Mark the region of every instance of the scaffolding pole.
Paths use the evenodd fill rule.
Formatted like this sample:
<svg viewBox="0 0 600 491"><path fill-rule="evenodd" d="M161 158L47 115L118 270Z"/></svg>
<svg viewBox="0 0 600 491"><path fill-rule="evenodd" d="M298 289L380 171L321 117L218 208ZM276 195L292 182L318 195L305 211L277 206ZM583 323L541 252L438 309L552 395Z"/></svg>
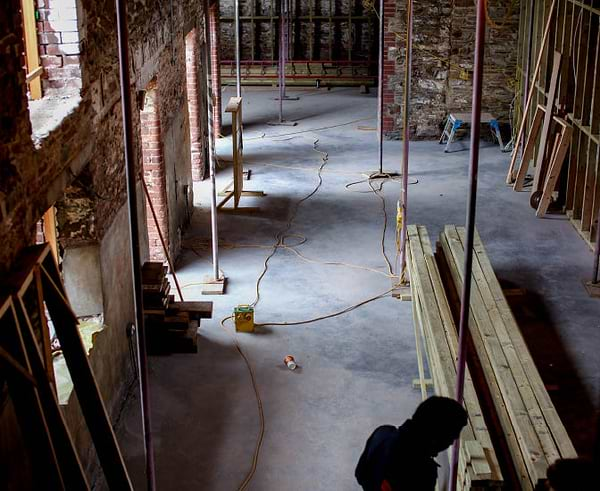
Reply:
<svg viewBox="0 0 600 491"><path fill-rule="evenodd" d="M217 211L217 198L215 168L215 157L213 123L213 97L211 85L212 75L211 63L208 58L211 48L208 0L204 0L204 21L205 27L204 31L205 39L205 52L206 80L207 93L208 131L208 144L209 174L211 186L211 236L213 276L213 281L218 282L225 278L220 278L219 271L218 236Z"/></svg>
<svg viewBox="0 0 600 491"><path fill-rule="evenodd" d="M236 74L236 93L237 97L241 97L241 82L240 59L241 55L240 50L240 19L239 4L239 0L235 0L234 4L235 12L235 52Z"/></svg>
<svg viewBox="0 0 600 491"><path fill-rule="evenodd" d="M469 190L466 217L466 234L463 282L461 295L456 390L456 399L461 405L463 401L466 366L467 346L472 274L473 248L476 212L479 154L483 65L485 42L486 0L477 0L476 27L473 83L472 102L469 177ZM460 445L460 435L453 444L452 458L449 487L450 491L456 491Z"/></svg>
<svg viewBox="0 0 600 491"><path fill-rule="evenodd" d="M283 113L283 106L284 100L298 100L298 97L288 97L286 94L286 76L285 71L289 49L290 29L290 16L289 12L290 8L289 0L281 0L280 4L279 27L279 47L278 70L278 77L279 97L275 99L279 102L278 108L279 112L278 121L266 123L270 125L278 125L295 126L297 123L293 121L285 121Z"/></svg>
<svg viewBox="0 0 600 491"><path fill-rule="evenodd" d="M383 176L383 116L384 108L383 99L384 55L384 0L380 0L379 11L379 45L378 68L378 98L377 102L378 138L378 173Z"/></svg>
<svg viewBox="0 0 600 491"><path fill-rule="evenodd" d="M400 249L400 268L397 273L401 283L405 283L406 255L407 221L408 187L409 157L410 135L409 117L410 115L410 99L412 72L412 47L413 25L413 0L407 0L407 22L406 55L404 85L403 136L402 184L400 207L401 218Z"/></svg>
<svg viewBox="0 0 600 491"><path fill-rule="evenodd" d="M140 401L142 420L142 431L144 438L147 489L151 491L156 490L155 479L155 467L151 420L150 397L143 306L140 250L139 243L139 231L136 187L137 183L133 143L133 131L131 101L131 84L129 70L129 46L127 16L125 0L115 0L119 56L121 104L122 111L124 154L127 188L132 276L134 293L134 306L138 347L138 362Z"/></svg>
<svg viewBox="0 0 600 491"><path fill-rule="evenodd" d="M378 88L377 111L378 156L378 169L369 175L371 179L385 179L400 175L396 172L385 172L383 169L383 147L384 133L383 128L384 106L383 96L384 86L384 78L385 46L384 40L385 28L385 23L384 0L380 0L379 5L379 43L378 66Z"/></svg>

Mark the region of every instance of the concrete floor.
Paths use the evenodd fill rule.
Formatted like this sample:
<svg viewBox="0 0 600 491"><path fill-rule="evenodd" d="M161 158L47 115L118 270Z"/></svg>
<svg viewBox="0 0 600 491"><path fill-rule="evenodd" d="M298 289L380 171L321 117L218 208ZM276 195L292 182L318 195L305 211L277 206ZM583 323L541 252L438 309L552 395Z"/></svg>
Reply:
<svg viewBox="0 0 600 491"><path fill-rule="evenodd" d="M254 301L256 281L277 232L284 228L297 202L315 188L321 155L312 148L318 138L318 150L329 153L320 190L300 206L290 232L303 235L308 241L297 249L309 258L355 264L386 272L380 244L383 221L381 202L364 183L347 190L344 186L376 168L376 133L357 128L375 126L375 95L360 95L358 89L296 90L301 100L286 103L286 117L298 121L297 127L275 127L264 124L276 118L275 90L255 89L244 90L245 160L253 175L244 187L267 192L266 198L242 198L242 205L262 207L258 214L219 214L220 238L224 243L267 247L221 247L221 267L228 279L227 295L214 299L214 318L201 323L198 355L185 354L151 358L152 410L159 489L237 490L250 468L260 424L248 369L234 348L231 323L225 332L218 323L237 305ZM255 477L248 489L265 491L287 489L306 491L359 489L353 478L354 467L371 429L383 423L399 424L411 414L421 397L410 385L417 371L410 303L386 297L342 316L303 326L261 328L256 334L238 334L236 338L252 364L264 407L267 427ZM590 450L594 409L600 408L600 358L596 355L600 341L600 302L588 298L581 282L591 273L592 253L563 215L536 220L525 193L515 193L503 184L509 156L490 143L482 142L478 218L478 227L498 276L532 292L536 302L524 307L538 323L524 333L559 410L581 451ZM261 284L261 299L256 310L256 322L297 321L334 312L390 289L390 281L385 275L360 269L303 262L289 251L277 251ZM421 142L411 145L411 185L409 189L409 222L427 225L433 240L446 223L464 224L468 151L447 154L434 142ZM202 299L199 283L210 270L208 200L208 181L194 188L198 208L185 239L186 249L179 263L178 274L188 300ZM144 459L137 397L131 396L117 431L137 490L143 488ZM388 254L394 259L394 219L400 184L390 181L384 187L389 226L386 241ZM401 143L385 142L385 170L399 170ZM230 138L218 141L220 160L231 159ZM293 354L302 368L292 372L282 366L286 354ZM219 171L220 187L230 180L230 168ZM224 100L234 94L230 87L225 89Z"/></svg>

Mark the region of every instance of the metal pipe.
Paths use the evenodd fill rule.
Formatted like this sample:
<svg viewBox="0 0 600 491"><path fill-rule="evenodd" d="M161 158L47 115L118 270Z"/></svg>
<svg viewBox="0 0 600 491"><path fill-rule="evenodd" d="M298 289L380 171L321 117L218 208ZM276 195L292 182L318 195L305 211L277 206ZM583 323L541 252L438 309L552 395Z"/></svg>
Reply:
<svg viewBox="0 0 600 491"><path fill-rule="evenodd" d="M478 175L481 111L482 86L485 42L486 18L486 0L478 0L476 14L476 26L474 72L473 81L470 150L469 181L469 191L466 218L466 240L464 245L465 253L459 324L459 337L456 390L456 400L461 403L463 401L466 364L469 313L470 307L474 233L475 227ZM449 490L456 491L460 445L460 435L456 440L453 447Z"/></svg>
<svg viewBox="0 0 600 491"><path fill-rule="evenodd" d="M598 215L596 226L596 234L594 256L594 262L593 269L592 284L597 285L595 284L600 284L599 268L600 262L600 209Z"/></svg>
<svg viewBox="0 0 600 491"><path fill-rule="evenodd" d="M218 230L217 217L217 194L216 189L215 166L214 134L213 129L213 98L211 81L212 79L212 69L208 57L211 50L211 42L208 0L204 0L204 21L205 27L204 31L205 39L205 48L204 52L206 71L207 103L208 121L208 144L209 174L211 185L211 237L213 276L215 281L219 280Z"/></svg>
<svg viewBox="0 0 600 491"><path fill-rule="evenodd" d="M282 17L283 18L282 41L282 87L283 99L287 98L286 97L286 66L288 57L289 43L288 35L289 33L289 7L288 0L283 0L283 5L284 11Z"/></svg>
<svg viewBox="0 0 600 491"><path fill-rule="evenodd" d="M142 421L142 430L144 437L147 489L151 491L156 490L154 452L152 434L149 383L144 322L141 269L141 261L139 243L135 161L133 143L133 134L130 75L129 70L129 46L126 5L125 0L116 0L116 11L119 57L121 102L122 112L124 155L126 174L130 236L130 247L134 294L134 308L136 320L138 347L139 381Z"/></svg>
<svg viewBox="0 0 600 491"><path fill-rule="evenodd" d="M237 97L241 97L241 82L240 59L240 25L239 4L239 0L234 0L235 18L235 50L236 72L236 93Z"/></svg>
<svg viewBox="0 0 600 491"><path fill-rule="evenodd" d="M410 94L412 73L412 47L413 25L413 0L407 0L407 26L406 55L404 85L403 137L402 185L401 204L401 212L402 222L400 240L400 269L398 273L401 281L404 281L404 273L406 266L406 249L407 227L408 177L410 136L409 115Z"/></svg>
<svg viewBox="0 0 600 491"><path fill-rule="evenodd" d="M383 78L384 72L383 68L384 60L384 0L380 0L379 11L379 52L378 75L378 104L377 108L378 130L378 154L379 174L383 174L383 84Z"/></svg>
<svg viewBox="0 0 600 491"><path fill-rule="evenodd" d="M279 123L283 123L283 108L284 88L283 88L285 73L284 75L285 66L283 50L284 42L285 21L284 8L284 4L285 0L281 0L280 5L281 12L280 13L280 29L279 52L279 71L278 75L279 93Z"/></svg>

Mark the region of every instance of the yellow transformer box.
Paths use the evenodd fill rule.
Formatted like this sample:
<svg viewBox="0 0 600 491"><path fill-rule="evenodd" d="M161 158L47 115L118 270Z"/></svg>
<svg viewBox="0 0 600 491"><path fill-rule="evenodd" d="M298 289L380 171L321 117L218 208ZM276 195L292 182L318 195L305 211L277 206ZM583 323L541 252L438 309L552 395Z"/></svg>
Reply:
<svg viewBox="0 0 600 491"><path fill-rule="evenodd" d="M254 332L254 308L249 305L239 305L234 308L234 315L235 327L237 332Z"/></svg>

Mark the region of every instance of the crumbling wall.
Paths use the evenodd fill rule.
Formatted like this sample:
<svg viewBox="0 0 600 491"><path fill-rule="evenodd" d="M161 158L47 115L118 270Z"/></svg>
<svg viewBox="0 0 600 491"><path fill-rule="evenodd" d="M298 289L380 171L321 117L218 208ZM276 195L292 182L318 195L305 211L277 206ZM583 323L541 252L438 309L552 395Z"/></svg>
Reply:
<svg viewBox="0 0 600 491"><path fill-rule="evenodd" d="M115 9L114 0L77 0L81 77L80 101L56 128L34 146L29 116L23 59L23 51L19 0L0 2L0 191L0 275L9 270L20 251L34 240L37 222L49 206L60 200L67 200L61 216L63 235L60 239L63 247L74 247L79 243L97 242L100 246L105 328L97 337L90 359L109 412L114 419L122 402L123 394L133 379L125 328L134 318L129 253L125 177L123 151ZM182 202L192 203L189 127L186 100L186 84L184 36L194 27L198 27L198 39L203 37L203 3L190 0L136 0L127 2L130 37L131 97L135 104L137 94L154 76L158 80L164 104L163 116L170 139L168 159L167 168L177 195L172 215L176 231L188 220L190 211ZM93 449L79 413L69 405L65 410L84 465L91 476L96 466ZM137 174L141 177L140 111L133 107L133 133ZM141 185L138 208L141 226L145 229L146 219ZM85 196L81 195L76 179L85 167ZM148 246L145 231L141 230L143 257L147 257ZM64 52L52 56L71 56Z"/></svg>
<svg viewBox="0 0 600 491"><path fill-rule="evenodd" d="M470 111L471 105L475 26L475 2L471 0L414 1L413 54L412 81L410 103L410 127L412 136L418 138L438 138L441 132L441 126L446 115L451 111L461 112ZM496 22L487 26L482 110L490 113L503 122L508 122L510 107L514 94L516 71L519 6L517 2L505 2L501 0L489 0L489 16ZM384 119L384 129L389 137L397 138L402 130L402 111L406 26L406 2L386 1L386 64L390 68L384 80L384 99L386 103Z"/></svg>

